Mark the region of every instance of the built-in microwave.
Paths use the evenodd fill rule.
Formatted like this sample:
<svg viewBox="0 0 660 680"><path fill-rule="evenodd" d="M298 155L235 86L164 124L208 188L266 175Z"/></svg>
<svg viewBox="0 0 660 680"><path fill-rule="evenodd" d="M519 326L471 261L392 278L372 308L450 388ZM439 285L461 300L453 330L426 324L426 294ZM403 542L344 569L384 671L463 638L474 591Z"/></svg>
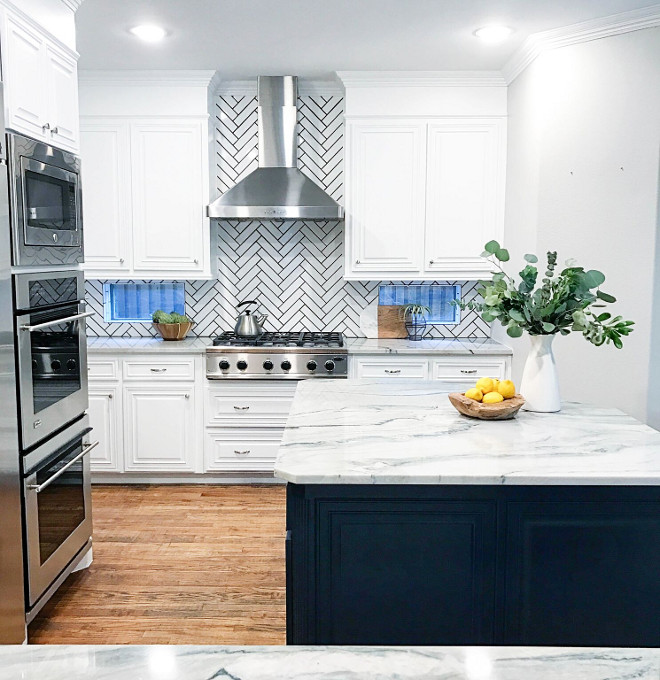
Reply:
<svg viewBox="0 0 660 680"><path fill-rule="evenodd" d="M15 133L7 133L10 195L10 212L12 236L12 261L14 266L46 266L69 265L83 261L83 237L80 174L80 159L71 153Z"/></svg>

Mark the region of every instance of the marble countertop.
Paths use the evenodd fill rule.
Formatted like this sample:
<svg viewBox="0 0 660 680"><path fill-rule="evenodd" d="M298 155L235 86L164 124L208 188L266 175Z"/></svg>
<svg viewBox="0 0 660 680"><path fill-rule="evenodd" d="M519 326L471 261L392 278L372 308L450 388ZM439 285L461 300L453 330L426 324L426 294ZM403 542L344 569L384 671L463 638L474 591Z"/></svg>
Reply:
<svg viewBox="0 0 660 680"><path fill-rule="evenodd" d="M660 650L656 648L626 648L438 647L300 647L140 646L28 645L24 646L0 646L1 677L6 680L207 680L211 678L239 680L380 680L555 680L559 678L587 680L657 680L660 676Z"/></svg>
<svg viewBox="0 0 660 680"><path fill-rule="evenodd" d="M463 338L441 339L429 339L418 341L412 341L404 339L368 338L345 338L349 354L417 354L440 355L478 355L482 354L493 355L512 355L512 349L505 345L489 338Z"/></svg>
<svg viewBox="0 0 660 680"><path fill-rule="evenodd" d="M196 354L203 354L207 346L211 345L212 339L192 336L180 341L165 341L160 338L138 338L122 337L118 338L102 337L90 337L87 340L88 352L93 354L140 353Z"/></svg>
<svg viewBox="0 0 660 680"><path fill-rule="evenodd" d="M489 484L660 485L660 433L618 410L594 407L576 403L564 403L560 413L544 414L521 411L515 419L506 421L482 421L460 415L449 402L447 394L460 388L431 381L309 380L298 385L275 465L275 475L290 482L304 484Z"/></svg>

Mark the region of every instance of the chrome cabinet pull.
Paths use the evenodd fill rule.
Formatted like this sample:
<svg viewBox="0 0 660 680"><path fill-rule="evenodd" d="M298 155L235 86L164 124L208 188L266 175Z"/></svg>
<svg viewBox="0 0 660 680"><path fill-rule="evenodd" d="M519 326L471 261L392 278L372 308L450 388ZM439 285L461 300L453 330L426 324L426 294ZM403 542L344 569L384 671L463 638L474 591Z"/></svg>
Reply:
<svg viewBox="0 0 660 680"><path fill-rule="evenodd" d="M194 259L193 261L195 265L199 264L199 260L198 259Z"/></svg>
<svg viewBox="0 0 660 680"><path fill-rule="evenodd" d="M431 266L434 264L434 260L430 260L429 263L430 267Z"/></svg>
<svg viewBox="0 0 660 680"><path fill-rule="evenodd" d="M120 258L119 261L120 264L123 265L125 260L123 259L125 258Z"/></svg>
<svg viewBox="0 0 660 680"><path fill-rule="evenodd" d="M190 399L190 395L189 393L185 393L184 395L185 399Z"/></svg>
<svg viewBox="0 0 660 680"><path fill-rule="evenodd" d="M250 450L245 450L241 451L237 450L233 450L236 455L248 455L250 452Z"/></svg>
<svg viewBox="0 0 660 680"><path fill-rule="evenodd" d="M163 373L167 371L167 368L150 368L150 371L156 373Z"/></svg>
<svg viewBox="0 0 660 680"><path fill-rule="evenodd" d="M42 125L42 129L44 132L50 130L51 128L50 124L48 123L44 123L46 124Z"/></svg>
<svg viewBox="0 0 660 680"><path fill-rule="evenodd" d="M397 374L401 373L401 369L389 370L391 369L385 369L385 373L392 374Z"/></svg>
<svg viewBox="0 0 660 680"><path fill-rule="evenodd" d="M38 494L49 486L68 469L81 459L94 448L99 445L99 440L86 446L83 451L61 468L46 481L39 485L28 485L27 488L34 491Z"/></svg>
<svg viewBox="0 0 660 680"><path fill-rule="evenodd" d="M473 374L477 373L477 369L462 369L459 371L463 374Z"/></svg>
<svg viewBox="0 0 660 680"><path fill-rule="evenodd" d="M59 129L58 126L56 126L51 129L51 135L54 135L59 133Z"/></svg>
<svg viewBox="0 0 660 680"><path fill-rule="evenodd" d="M250 406L238 406L234 405L233 408L237 411L246 411L250 409Z"/></svg>
<svg viewBox="0 0 660 680"><path fill-rule="evenodd" d="M355 262L356 265L359 265L360 264L360 260L358 258Z"/></svg>
<svg viewBox="0 0 660 680"><path fill-rule="evenodd" d="M31 332L44 328L77 320L92 316L94 315L94 312L87 312L78 314L33 325L25 324L20 326L20 330Z"/></svg>

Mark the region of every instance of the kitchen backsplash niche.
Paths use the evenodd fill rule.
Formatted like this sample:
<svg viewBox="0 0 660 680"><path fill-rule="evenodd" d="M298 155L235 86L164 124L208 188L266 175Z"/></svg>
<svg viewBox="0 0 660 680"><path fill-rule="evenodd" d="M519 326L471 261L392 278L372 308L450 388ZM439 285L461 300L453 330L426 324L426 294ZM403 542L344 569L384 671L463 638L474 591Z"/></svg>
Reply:
<svg viewBox="0 0 660 680"><path fill-rule="evenodd" d="M185 282L187 312L196 322L193 331L198 336L211 336L234 326L237 304L244 300L259 300L261 311L270 315L265 325L268 330L340 331L350 336L363 336L359 326L360 313L369 305L377 301L380 282L358 282L343 280L343 223L336 221L305 221L283 222L261 220L247 221L223 220L213 224L217 231L218 280ZM343 203L343 98L339 96L315 96L300 96L298 104L299 129L298 164L302 171L315 180L336 200ZM257 166L257 97L224 95L216 98L216 152L213 176L217 177L217 193L224 192ZM90 310L97 313L87 321L89 335L149 337L156 334L149 324L103 322L103 281L89 280L86 284L86 296ZM491 328L473 312L462 312L460 324L430 326L430 337L489 337ZM457 281L462 287L462 297L468 299L475 296L476 282Z"/></svg>

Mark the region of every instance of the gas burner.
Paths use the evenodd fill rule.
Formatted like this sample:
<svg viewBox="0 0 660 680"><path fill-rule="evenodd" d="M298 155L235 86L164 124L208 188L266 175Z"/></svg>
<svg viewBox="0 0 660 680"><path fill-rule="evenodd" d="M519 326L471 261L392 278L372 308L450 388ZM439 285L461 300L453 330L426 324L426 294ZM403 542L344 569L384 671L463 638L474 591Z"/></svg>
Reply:
<svg viewBox="0 0 660 680"><path fill-rule="evenodd" d="M214 347L286 347L325 348L342 348L344 344L343 339L343 334L338 332L265 332L255 337L246 337L238 336L232 331L226 331L212 341Z"/></svg>

